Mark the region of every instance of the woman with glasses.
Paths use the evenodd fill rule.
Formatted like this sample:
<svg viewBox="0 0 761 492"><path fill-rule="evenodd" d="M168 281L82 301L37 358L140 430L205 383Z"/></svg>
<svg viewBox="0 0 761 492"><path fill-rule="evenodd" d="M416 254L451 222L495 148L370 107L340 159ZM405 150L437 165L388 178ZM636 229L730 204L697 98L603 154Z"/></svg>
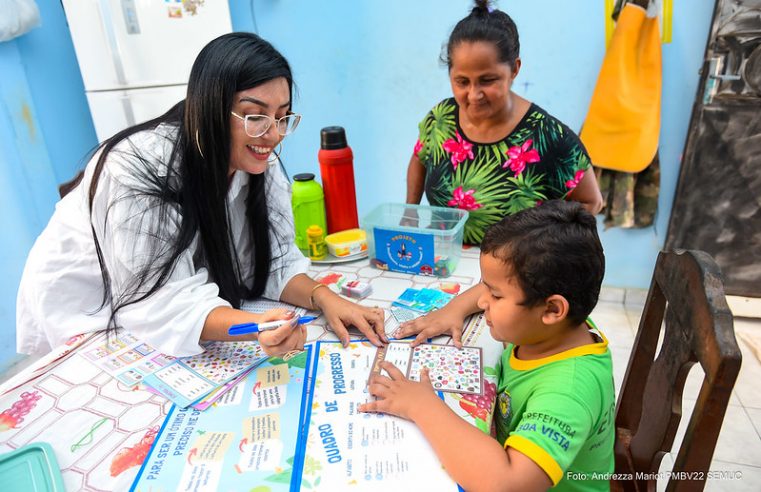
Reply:
<svg viewBox="0 0 761 492"><path fill-rule="evenodd" d="M121 131L101 145L86 168L82 182L60 201L52 218L29 255L19 291L17 309L17 342L19 353L45 352L76 334L120 327L170 355L185 356L201 352L200 340L233 340L227 333L231 325L292 318L284 309L255 314L240 310L241 302L261 296L321 311L343 343L348 343L347 325L354 325L376 344L385 341L383 313L348 302L304 275L310 262L295 247L289 183L279 163L278 150L284 138L298 127L300 116L292 112L292 74L287 60L266 41L251 33L231 33L211 41L198 56L191 70L186 99L158 118ZM257 335L266 352L277 355L303 346L306 333L291 320L280 328ZM255 334L233 339L257 339Z"/></svg>

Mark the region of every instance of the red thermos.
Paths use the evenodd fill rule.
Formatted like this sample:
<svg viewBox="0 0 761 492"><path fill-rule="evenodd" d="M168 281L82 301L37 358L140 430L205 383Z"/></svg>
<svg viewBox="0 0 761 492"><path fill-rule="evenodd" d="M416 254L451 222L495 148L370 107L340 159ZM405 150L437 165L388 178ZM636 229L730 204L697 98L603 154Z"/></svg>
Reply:
<svg viewBox="0 0 761 492"><path fill-rule="evenodd" d="M350 229L358 228L358 219L353 168L353 156L351 148L347 145L344 127L332 126L321 129L321 148L318 153L318 157L324 193L328 233L332 233Z"/></svg>

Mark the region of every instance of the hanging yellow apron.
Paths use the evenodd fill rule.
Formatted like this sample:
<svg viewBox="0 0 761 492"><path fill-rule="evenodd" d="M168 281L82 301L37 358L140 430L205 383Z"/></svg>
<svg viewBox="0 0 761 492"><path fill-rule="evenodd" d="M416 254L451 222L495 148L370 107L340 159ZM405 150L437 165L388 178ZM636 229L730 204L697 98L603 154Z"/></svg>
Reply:
<svg viewBox="0 0 761 492"><path fill-rule="evenodd" d="M661 48L658 17L648 18L644 9L628 2L621 11L603 62L587 115L580 136L595 166L608 169L633 173L643 171L653 159L657 149L660 125L661 87L662 83Z"/></svg>

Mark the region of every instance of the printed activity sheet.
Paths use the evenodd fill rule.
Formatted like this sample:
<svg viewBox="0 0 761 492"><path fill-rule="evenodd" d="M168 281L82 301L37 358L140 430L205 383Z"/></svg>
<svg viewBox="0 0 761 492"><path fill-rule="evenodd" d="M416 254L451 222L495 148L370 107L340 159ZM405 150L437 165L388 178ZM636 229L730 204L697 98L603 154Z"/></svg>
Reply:
<svg viewBox="0 0 761 492"><path fill-rule="evenodd" d="M202 354L177 359L170 364L145 378L144 382L182 408L188 407L245 371L263 362L267 357L260 345L252 341L213 341L202 343L205 350Z"/></svg>
<svg viewBox="0 0 761 492"><path fill-rule="evenodd" d="M160 430L131 490L157 492L216 490L249 492L257 487L271 492L290 491L293 470L301 466L297 453L300 430L298 423L303 421L307 371L311 362L312 347L308 346L306 350L286 359L272 357L249 373L245 379L213 404L213 408L206 412L173 406Z"/></svg>
<svg viewBox="0 0 761 492"><path fill-rule="evenodd" d="M142 381L151 374L173 362L175 358L160 352L150 345L140 340L130 333L120 331L114 336L107 337L104 342L79 353L84 358L127 386L134 386Z"/></svg>
<svg viewBox="0 0 761 492"><path fill-rule="evenodd" d="M470 347L464 346L460 348L450 345L430 344L422 344L417 346L412 350L407 377L412 380L420 381L420 371L424 368L429 369L429 377L435 390L445 392L450 392L466 394L481 394L483 385L482 352L480 347Z"/></svg>
<svg viewBox="0 0 761 492"><path fill-rule="evenodd" d="M379 367L381 361L392 362L407 378L419 382L421 370L427 367L432 385L436 391L469 394L481 394L483 389L483 375L482 352L481 347L466 347L458 348L452 345L434 344L421 344L415 347L411 347L408 342L391 342L386 346L378 348L372 365L371 374L378 373L388 376L387 372Z"/></svg>
<svg viewBox="0 0 761 492"><path fill-rule="evenodd" d="M396 417L380 414L358 413L357 406L371 399L366 386L369 374L375 360L377 348L368 342L352 342L345 350L339 342L318 341L315 348L316 352L310 394L305 415L306 439L302 441L300 452L302 465L294 478L294 490L327 491L352 489L364 491L417 490L457 491L458 487L447 474L420 430L412 423ZM401 353L393 350L392 357Z"/></svg>
<svg viewBox="0 0 761 492"><path fill-rule="evenodd" d="M259 298L254 300L244 301L241 306L241 309L250 312L260 314L266 311L279 308L293 311L297 317L305 314L307 310L303 308L279 301L276 301L264 298Z"/></svg>

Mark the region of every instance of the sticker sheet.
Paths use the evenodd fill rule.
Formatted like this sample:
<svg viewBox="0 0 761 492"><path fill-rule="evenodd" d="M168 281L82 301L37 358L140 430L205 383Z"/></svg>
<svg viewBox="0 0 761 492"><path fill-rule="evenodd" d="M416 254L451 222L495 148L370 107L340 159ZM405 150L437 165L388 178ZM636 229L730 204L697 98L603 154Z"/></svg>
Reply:
<svg viewBox="0 0 761 492"><path fill-rule="evenodd" d="M466 347L458 348L452 345L422 344L415 347L412 351L409 364L408 379L420 381L420 373L423 368L428 368L431 382L435 390L445 392L468 394L482 394L483 384L482 352L480 347Z"/></svg>
<svg viewBox="0 0 761 492"><path fill-rule="evenodd" d="M178 362L208 380L219 385L238 375L266 356L259 343L248 341L214 341L207 343L202 343L205 349L203 353L190 357L178 359Z"/></svg>
<svg viewBox="0 0 761 492"><path fill-rule="evenodd" d="M260 314L266 311L279 308L293 311L298 316L302 316L308 311L303 308L279 301L276 301L264 298L259 298L251 301L244 301L241 306L241 309L250 312Z"/></svg>
<svg viewBox="0 0 761 492"><path fill-rule="evenodd" d="M139 383L151 374L173 362L175 358L160 352L150 345L140 340L128 332L120 332L116 335L108 337L104 342L80 352L78 354L127 386L133 386Z"/></svg>
<svg viewBox="0 0 761 492"><path fill-rule="evenodd" d="M463 347L459 349L452 345L430 344L422 344L412 348L409 342L392 342L387 345L377 349L372 365L370 378L377 373L388 376L387 372L380 368L380 361L392 362L409 380L420 381L420 373L423 368L428 368L431 382L436 391L466 394L482 394L483 388L483 377L482 352L480 347Z"/></svg>
<svg viewBox="0 0 761 492"><path fill-rule="evenodd" d="M247 370L263 362L268 357L257 342L249 341L238 341L228 342L214 341L201 344L207 349L202 353L194 356L177 359L171 364L146 377L143 382L169 399L183 409L201 400L209 394Z"/></svg>

